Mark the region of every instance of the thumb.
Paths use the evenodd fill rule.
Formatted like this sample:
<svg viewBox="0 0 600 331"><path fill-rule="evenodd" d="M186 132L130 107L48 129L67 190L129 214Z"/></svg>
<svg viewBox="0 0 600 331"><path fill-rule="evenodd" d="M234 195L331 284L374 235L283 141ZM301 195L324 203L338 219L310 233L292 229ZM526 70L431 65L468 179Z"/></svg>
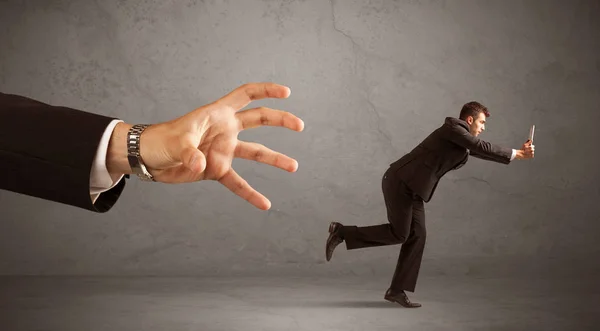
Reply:
<svg viewBox="0 0 600 331"><path fill-rule="evenodd" d="M197 147L199 143L194 135L189 133L187 133L179 136L176 143L178 147L173 149L174 158L176 159L184 165L184 167L195 173L200 173L206 170L206 157Z"/></svg>
<svg viewBox="0 0 600 331"><path fill-rule="evenodd" d="M203 172L206 168L206 158L204 154L194 146L183 149L180 157L185 167L195 173L199 173Z"/></svg>

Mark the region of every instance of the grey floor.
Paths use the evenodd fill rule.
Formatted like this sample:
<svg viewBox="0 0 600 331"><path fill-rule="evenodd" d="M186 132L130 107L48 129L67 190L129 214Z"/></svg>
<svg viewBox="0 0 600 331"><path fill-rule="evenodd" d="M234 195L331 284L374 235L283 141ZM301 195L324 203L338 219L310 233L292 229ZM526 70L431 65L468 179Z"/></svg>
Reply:
<svg viewBox="0 0 600 331"><path fill-rule="evenodd" d="M559 330L600 330L600 295L597 278L533 279L474 279L463 277L421 278L417 292L410 297L424 305L417 309L406 309L387 302L382 299L388 280L384 278L373 278L347 276L340 278L315 277L293 278L133 278L0 277L0 331L31 330L171 330L279 330Z"/></svg>

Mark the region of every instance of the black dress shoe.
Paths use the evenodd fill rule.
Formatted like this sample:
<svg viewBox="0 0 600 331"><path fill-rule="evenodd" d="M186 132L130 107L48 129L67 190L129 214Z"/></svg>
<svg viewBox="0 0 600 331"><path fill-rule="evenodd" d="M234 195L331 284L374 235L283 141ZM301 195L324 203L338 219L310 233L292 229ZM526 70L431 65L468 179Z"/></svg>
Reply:
<svg viewBox="0 0 600 331"><path fill-rule="evenodd" d="M329 232L330 234L326 242L326 261L330 261L334 250L336 246L343 242L343 239L341 235L341 230L343 227L343 225L337 222L331 222L329 228Z"/></svg>
<svg viewBox="0 0 600 331"><path fill-rule="evenodd" d="M388 289L384 297L385 300L402 305L403 307L410 308L414 308L421 307L421 304L411 302L408 297L403 290L398 293L392 293L391 289Z"/></svg>

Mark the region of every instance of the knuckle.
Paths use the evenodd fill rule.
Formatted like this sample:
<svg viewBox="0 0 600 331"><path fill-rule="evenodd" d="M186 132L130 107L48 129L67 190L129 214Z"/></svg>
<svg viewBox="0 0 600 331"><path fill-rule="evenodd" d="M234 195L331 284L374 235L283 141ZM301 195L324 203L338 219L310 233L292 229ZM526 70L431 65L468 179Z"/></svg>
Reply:
<svg viewBox="0 0 600 331"><path fill-rule="evenodd" d="M273 164L276 165L281 163L282 156L280 156L282 155L278 153L273 156Z"/></svg>
<svg viewBox="0 0 600 331"><path fill-rule="evenodd" d="M236 186L236 190L239 191L243 190L244 189L246 185L246 181L242 179L243 180L238 181L235 186Z"/></svg>
<svg viewBox="0 0 600 331"><path fill-rule="evenodd" d="M281 116L280 117L280 125L283 126L285 125L286 120L287 120L291 123L293 122L294 118L294 117L291 113L287 112L282 112Z"/></svg>
<svg viewBox="0 0 600 331"><path fill-rule="evenodd" d="M264 156L264 154L262 150L260 149L256 149L258 150L255 150L253 154L253 158L256 160L261 160Z"/></svg>
<svg viewBox="0 0 600 331"><path fill-rule="evenodd" d="M261 114L260 120L261 124L266 125L269 123L269 119L267 115L265 114Z"/></svg>

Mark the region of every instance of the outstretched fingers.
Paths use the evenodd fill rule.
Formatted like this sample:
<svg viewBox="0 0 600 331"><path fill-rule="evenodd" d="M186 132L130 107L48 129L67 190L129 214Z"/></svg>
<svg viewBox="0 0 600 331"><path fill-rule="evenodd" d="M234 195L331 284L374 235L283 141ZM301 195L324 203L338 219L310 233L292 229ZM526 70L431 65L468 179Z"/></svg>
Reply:
<svg viewBox="0 0 600 331"><path fill-rule="evenodd" d="M236 147L234 154L235 157L259 162L280 168L289 172L294 172L298 169L298 165L297 161L284 154L274 151L261 144L251 142L239 141Z"/></svg>
<svg viewBox="0 0 600 331"><path fill-rule="evenodd" d="M220 99L220 102L236 111L241 109L248 105L251 101L267 98L288 98L291 92L289 88L285 86L273 83L249 83L240 86Z"/></svg>
<svg viewBox="0 0 600 331"><path fill-rule="evenodd" d="M259 107L239 112L236 114L240 127L240 131L246 129L255 128L261 126L275 126L284 127L296 131L302 131L304 128L304 123L301 119L289 112L263 107Z"/></svg>
<svg viewBox="0 0 600 331"><path fill-rule="evenodd" d="M270 201L264 196L260 193L254 189L238 174L237 174L233 168L230 168L228 172L218 181L234 193L247 201L251 204L262 210L266 210L270 209L271 205Z"/></svg>

